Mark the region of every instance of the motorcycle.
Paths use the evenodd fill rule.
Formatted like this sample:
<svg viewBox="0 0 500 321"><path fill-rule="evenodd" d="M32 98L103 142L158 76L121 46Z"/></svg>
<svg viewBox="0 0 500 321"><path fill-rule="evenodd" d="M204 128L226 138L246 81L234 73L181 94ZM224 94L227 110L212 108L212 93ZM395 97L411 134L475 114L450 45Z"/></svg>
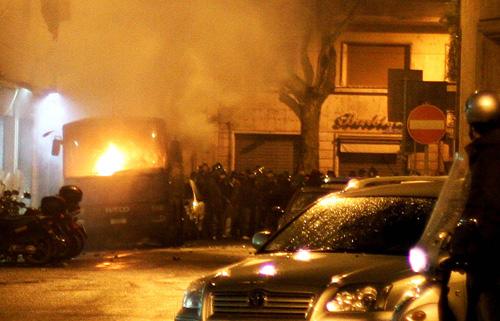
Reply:
<svg viewBox="0 0 500 321"><path fill-rule="evenodd" d="M63 186L60 190L59 195L44 197L41 202L41 206L40 210L44 218L52 228L59 240L56 253L54 255L56 259L70 259L79 255L83 251L87 239L87 235L83 225L78 222L79 206L82 196L81 191L75 186Z"/></svg>
<svg viewBox="0 0 500 321"><path fill-rule="evenodd" d="M0 218L0 260L16 262L19 256L23 256L25 262L32 264L42 264L76 257L83 251L87 237L84 227L78 222L79 204L82 198L82 192L75 186L64 186L59 190L59 195L43 197L40 209L27 207L23 202L19 201L19 193L11 191L4 191L0 200L0 207L2 214Z"/></svg>
<svg viewBox="0 0 500 321"><path fill-rule="evenodd" d="M49 262L53 255L56 236L46 221L41 217L37 217L30 215L23 215L33 211L21 199L30 199L29 193L24 193L22 197L17 190L8 190L2 188L2 193L0 197L0 260L16 262L21 255L26 263L35 264L44 264ZM6 187L3 183L1 187Z"/></svg>
<svg viewBox="0 0 500 321"><path fill-rule="evenodd" d="M64 227L66 231L71 237L73 241L71 249L68 254L70 258L78 256L84 249L88 237L84 226L79 222L78 217L80 213L80 208L79 203L81 202L83 195L82 191L77 187L73 185L67 185L60 188L59 195L66 201L66 209L63 220L66 221Z"/></svg>
<svg viewBox="0 0 500 321"><path fill-rule="evenodd" d="M12 216L0 218L0 259L8 261L16 262L20 254L28 264L47 264L52 258L54 253L56 241L56 237L53 231L42 218L35 216Z"/></svg>

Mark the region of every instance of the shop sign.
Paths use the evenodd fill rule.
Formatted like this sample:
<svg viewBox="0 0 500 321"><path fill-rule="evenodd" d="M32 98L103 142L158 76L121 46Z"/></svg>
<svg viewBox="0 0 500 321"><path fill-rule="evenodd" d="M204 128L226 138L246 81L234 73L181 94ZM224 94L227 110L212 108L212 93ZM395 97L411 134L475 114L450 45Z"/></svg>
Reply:
<svg viewBox="0 0 500 321"><path fill-rule="evenodd" d="M402 130L404 124L400 122L394 122L388 121L386 117L377 115L370 119L359 119L355 114L347 113L335 118L334 122L333 129L360 129L377 130L398 132Z"/></svg>

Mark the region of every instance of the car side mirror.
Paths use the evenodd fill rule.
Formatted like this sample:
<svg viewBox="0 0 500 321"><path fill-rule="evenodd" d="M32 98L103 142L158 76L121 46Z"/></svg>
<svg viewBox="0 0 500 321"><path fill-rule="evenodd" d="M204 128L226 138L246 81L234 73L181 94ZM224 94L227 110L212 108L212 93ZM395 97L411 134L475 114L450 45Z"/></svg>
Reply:
<svg viewBox="0 0 500 321"><path fill-rule="evenodd" d="M254 248L258 250L268 241L271 234L271 232L269 231L262 231L255 233L252 239L252 244Z"/></svg>
<svg viewBox="0 0 500 321"><path fill-rule="evenodd" d="M54 156L58 156L60 154L61 148L63 141L61 139L55 138L52 143L52 147L51 154Z"/></svg>

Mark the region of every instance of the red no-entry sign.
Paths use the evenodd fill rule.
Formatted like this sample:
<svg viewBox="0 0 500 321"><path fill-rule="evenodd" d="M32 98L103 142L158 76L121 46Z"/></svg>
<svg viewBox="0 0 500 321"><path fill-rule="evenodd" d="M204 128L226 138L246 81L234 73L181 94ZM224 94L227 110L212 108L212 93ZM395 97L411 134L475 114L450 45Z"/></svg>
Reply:
<svg viewBox="0 0 500 321"><path fill-rule="evenodd" d="M444 136L446 128L446 115L438 107L428 104L424 104L413 109L410 113L407 120L407 126L409 134L417 143L424 144L429 144L436 143Z"/></svg>

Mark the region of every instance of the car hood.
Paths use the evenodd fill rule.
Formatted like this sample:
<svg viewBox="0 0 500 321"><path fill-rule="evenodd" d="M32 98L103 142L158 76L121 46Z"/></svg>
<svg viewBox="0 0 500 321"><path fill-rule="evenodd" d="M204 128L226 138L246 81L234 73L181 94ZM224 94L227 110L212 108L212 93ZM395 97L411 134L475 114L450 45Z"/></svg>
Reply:
<svg viewBox="0 0 500 321"><path fill-rule="evenodd" d="M257 288L270 291L317 292L334 283L342 284L369 283L385 284L411 275L405 256L391 256L341 253L311 253L302 251L294 253L259 254L221 270L206 278L212 290L225 291L246 291Z"/></svg>

